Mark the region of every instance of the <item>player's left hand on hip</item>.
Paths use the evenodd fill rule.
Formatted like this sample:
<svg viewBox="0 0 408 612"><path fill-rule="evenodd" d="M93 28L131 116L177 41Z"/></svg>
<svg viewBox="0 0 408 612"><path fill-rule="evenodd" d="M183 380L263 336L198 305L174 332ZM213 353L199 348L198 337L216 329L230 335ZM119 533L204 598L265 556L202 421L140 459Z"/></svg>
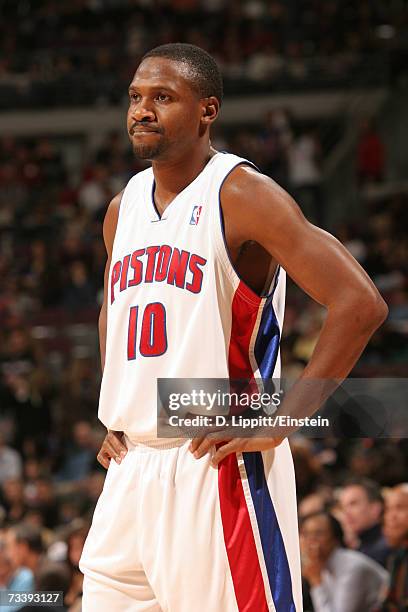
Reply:
<svg viewBox="0 0 408 612"><path fill-rule="evenodd" d="M198 459L205 455L214 446L221 444L216 450L211 460L211 466L216 467L227 456L232 453L243 452L252 452L269 450L276 447L283 441L284 437L276 438L222 438L219 436L208 436L204 438L197 438L193 439L190 445L190 451L193 453L194 457Z"/></svg>
<svg viewBox="0 0 408 612"><path fill-rule="evenodd" d="M218 444L231 441L231 437L226 435L225 435L223 431L219 431L209 434L204 437L193 438L190 444L189 449L192 453L196 459L200 459L214 447Z"/></svg>

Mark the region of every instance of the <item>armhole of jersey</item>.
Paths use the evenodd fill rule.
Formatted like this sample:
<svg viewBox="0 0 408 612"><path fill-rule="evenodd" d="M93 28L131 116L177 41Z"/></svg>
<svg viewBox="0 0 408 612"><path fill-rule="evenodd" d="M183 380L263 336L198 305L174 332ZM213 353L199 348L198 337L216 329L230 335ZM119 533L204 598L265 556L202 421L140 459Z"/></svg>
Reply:
<svg viewBox="0 0 408 612"><path fill-rule="evenodd" d="M259 295L245 283L236 270L231 259L226 241L224 218L221 202L221 190L226 180L232 172L239 166L246 165L260 172L259 168L254 164L247 160L243 159L234 165L227 173L224 177L220 185L218 193L218 206L214 207L215 249L215 251L233 287L248 301L256 305L259 304L259 299L267 299L272 296L278 282L280 266L278 264L275 272L269 284L269 292L265 295Z"/></svg>

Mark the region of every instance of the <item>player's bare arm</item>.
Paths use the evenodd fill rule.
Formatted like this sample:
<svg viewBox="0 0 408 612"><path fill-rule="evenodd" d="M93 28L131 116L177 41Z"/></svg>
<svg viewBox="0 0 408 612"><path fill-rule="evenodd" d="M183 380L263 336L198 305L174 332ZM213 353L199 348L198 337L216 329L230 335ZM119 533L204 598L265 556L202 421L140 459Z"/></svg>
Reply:
<svg viewBox="0 0 408 612"><path fill-rule="evenodd" d="M327 317L314 352L302 375L311 378L344 379L350 372L374 332L386 318L388 309L375 286L363 269L340 242L330 234L308 222L293 199L272 180L247 167L238 167L227 179L222 190L221 199L225 222L227 244L232 251L250 239L255 241L265 248L271 256L308 295L327 309Z"/></svg>
<svg viewBox="0 0 408 612"><path fill-rule="evenodd" d="M104 368L106 344L107 310L108 278L111 261L112 249L117 225L120 202L123 190L113 198L108 206L103 225L103 234L105 246L107 253L107 258L104 275L104 296L98 322L101 362L102 372ZM127 449L123 441L123 432L114 432L112 431L107 433L96 458L101 465L107 469L109 467L110 459L113 458L119 464L126 454Z"/></svg>
<svg viewBox="0 0 408 612"><path fill-rule="evenodd" d="M300 378L343 380L348 375L375 331L387 316L388 308L373 283L363 269L338 240L328 233L308 222L293 199L272 180L248 167L240 167L233 171L224 184L221 195L221 202L225 224L226 240L234 263L244 243L254 240L267 251L276 263L281 265L292 279L311 297L327 309L327 316L312 356ZM239 451L264 450L274 446L282 440L264 439L234 439L221 447L213 457L214 466L229 453ZM203 438L192 441L191 450L198 459L214 445L214 439Z"/></svg>

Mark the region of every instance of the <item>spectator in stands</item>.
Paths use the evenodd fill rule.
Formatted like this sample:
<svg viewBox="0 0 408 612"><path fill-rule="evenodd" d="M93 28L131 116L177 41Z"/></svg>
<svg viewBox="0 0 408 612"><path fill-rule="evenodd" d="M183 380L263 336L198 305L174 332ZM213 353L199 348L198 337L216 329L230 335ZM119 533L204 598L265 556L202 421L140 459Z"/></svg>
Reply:
<svg viewBox="0 0 408 612"><path fill-rule="evenodd" d="M275 109L267 113L264 123L264 128L260 135L262 146L264 150L264 156L263 171L277 182L285 189L288 185L288 166L287 151L290 145L292 138L292 132L290 122L289 113L284 109Z"/></svg>
<svg viewBox="0 0 408 612"><path fill-rule="evenodd" d="M112 194L109 183L109 173L107 168L100 164L96 164L89 173L90 175L80 188L79 193L79 203L90 216L96 216L100 210L104 210L107 202L112 198Z"/></svg>
<svg viewBox="0 0 408 612"><path fill-rule="evenodd" d="M313 604L314 612L360 612L371 609L379 600L381 592L387 581L387 572L378 564L363 554L343 548L343 537L341 525L334 517L325 511L321 511L307 516L301 521L300 532L302 567L302 574L309 584L311 597Z"/></svg>
<svg viewBox="0 0 408 612"><path fill-rule="evenodd" d="M85 421L78 421L73 428L73 441L67 449L65 462L59 474L59 478L63 480L80 480L87 477L90 473L95 462L95 438L90 423Z"/></svg>
<svg viewBox="0 0 408 612"><path fill-rule="evenodd" d="M31 374L39 362L38 348L34 346L29 329L22 327L16 327L9 332L5 344L1 347L0 364L1 373L5 376L12 374L16 376L24 375L25 376Z"/></svg>
<svg viewBox="0 0 408 612"><path fill-rule="evenodd" d="M301 498L311 493L321 483L322 477L322 471L318 461L314 455L310 443L309 445L310 440L303 440L295 438L291 440L291 446L296 475L296 484L298 497Z"/></svg>
<svg viewBox="0 0 408 612"><path fill-rule="evenodd" d="M42 518L44 526L48 528L53 528L58 525L59 517L59 505L56 496L55 488L51 479L46 477L38 477L32 484L31 496L29 504L30 510L36 511Z"/></svg>
<svg viewBox="0 0 408 612"><path fill-rule="evenodd" d="M305 496L298 504L298 515L299 521L302 521L306 516L324 511L328 508L329 505L327 495L322 492L315 492ZM310 586L305 577L302 577L302 587L304 611L308 612L313 610L313 606L310 591Z"/></svg>
<svg viewBox="0 0 408 612"><path fill-rule="evenodd" d="M61 275L56 262L56 255L55 250L51 249L51 245L43 239L36 239L30 244L27 252L20 265L20 273L26 289L30 290L33 295L37 298L41 307L53 307L61 296Z"/></svg>
<svg viewBox="0 0 408 612"><path fill-rule="evenodd" d="M44 550L44 546L42 534L40 529L22 522L9 528L7 532L8 553L14 566L21 567L25 567L31 570L34 575L40 563Z"/></svg>
<svg viewBox="0 0 408 612"><path fill-rule="evenodd" d="M63 183L66 178L61 153L50 139L46 138L41 138L37 143L35 149L35 156L41 168L42 175L47 182L52 183L59 184Z"/></svg>
<svg viewBox="0 0 408 612"><path fill-rule="evenodd" d="M383 500L379 486L375 482L368 479L358 479L349 481L342 489L339 496L339 507L343 517L345 527L353 533L358 543L357 549L382 565L385 566L390 551L382 532L382 528Z"/></svg>
<svg viewBox="0 0 408 612"><path fill-rule="evenodd" d="M310 217L318 226L324 226L325 221L324 208L322 189L322 175L320 166L321 152L321 146L317 135L313 130L308 130L301 133L289 144L288 151L289 175L289 186L295 198L301 207L304 208L306 216Z"/></svg>
<svg viewBox="0 0 408 612"><path fill-rule="evenodd" d="M94 360L86 356L78 356L72 355L69 363L63 375L60 380L61 390L59 403L60 402L61 411L60 424L63 434L73 431L73 427L76 422L86 419L95 419L95 405L97 405L99 391L98 384L98 380L95 376L95 367Z"/></svg>
<svg viewBox="0 0 408 612"><path fill-rule="evenodd" d="M385 149L380 136L372 121L364 120L361 125L360 137L357 150L357 168L358 178L361 184L372 182L379 182L383 180L385 171Z"/></svg>
<svg viewBox="0 0 408 612"><path fill-rule="evenodd" d="M13 573L12 577L8 585L8 590L31 591L35 589L34 576L39 566L40 560L44 550L41 531L33 526L21 523L13 527L10 527L7 532L7 553L12 565Z"/></svg>
<svg viewBox="0 0 408 612"><path fill-rule="evenodd" d="M4 481L1 487L1 504L4 508L6 512L6 518L8 523L15 523L21 520L24 516L27 510L27 506L24 494L24 482L20 479L9 479Z"/></svg>
<svg viewBox="0 0 408 612"><path fill-rule="evenodd" d="M10 560L6 553L7 553L6 546L5 541L4 543L4 538L0 538L0 593L2 589L6 589L11 579L12 575L12 568Z"/></svg>
<svg viewBox="0 0 408 612"><path fill-rule="evenodd" d="M5 441L2 433L0 431L0 486L5 481L9 479L21 478L22 472L22 463L21 458L17 451L5 444Z"/></svg>
<svg viewBox="0 0 408 612"><path fill-rule="evenodd" d="M35 587L37 591L62 592L63 600L60 605L52 606L53 612L64 612L69 609L64 604L64 596L67 592L69 588L70 579L68 567L63 563L45 561L40 567L37 573L35 581ZM39 612L49 608L39 605L31 605L22 607L20 612ZM70 608L70 612L74 612L72 608Z"/></svg>
<svg viewBox="0 0 408 612"><path fill-rule="evenodd" d="M408 609L408 483L404 483L393 488L386 494L385 499L384 526L384 534L388 543L392 550L388 565L390 573L390 581L386 596L381 609L382 612L396 612Z"/></svg>
<svg viewBox="0 0 408 612"><path fill-rule="evenodd" d="M4 377L6 381L9 393L7 400L7 409L13 416L18 427L15 433L14 442L16 448L26 454L26 446L32 444L39 444L44 443L47 433L49 433L51 425L51 417L48 391L46 386L48 383L44 380L40 369L38 368L29 375L23 374L16 374L11 372Z"/></svg>
<svg viewBox="0 0 408 612"><path fill-rule="evenodd" d="M323 511L329 507L331 502L325 490L321 492L315 492L305 496L301 500L298 505L298 512L299 520L311 514L318 512Z"/></svg>
<svg viewBox="0 0 408 612"><path fill-rule="evenodd" d="M90 281L87 269L83 261L78 260L72 263L69 268L69 275L63 296L63 304L68 311L79 311L91 307L95 302L95 291L91 281Z"/></svg>

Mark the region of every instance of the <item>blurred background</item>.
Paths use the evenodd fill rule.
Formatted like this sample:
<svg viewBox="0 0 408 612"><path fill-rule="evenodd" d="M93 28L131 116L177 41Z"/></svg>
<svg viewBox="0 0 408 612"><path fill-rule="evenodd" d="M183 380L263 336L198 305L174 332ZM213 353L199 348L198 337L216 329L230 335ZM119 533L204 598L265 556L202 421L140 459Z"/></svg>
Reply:
<svg viewBox="0 0 408 612"><path fill-rule="evenodd" d="M217 59L225 79L225 103L213 136L213 146L249 158L295 197L308 218L338 237L369 273L390 307L389 319L373 338L351 375L362 377L406 377L408 373L408 113L408 3L404 0L241 0L0 0L0 588L54 588L66 592L65 608L79 611L82 585L77 563L105 473L95 460L104 433L96 418L100 380L97 317L102 300L105 257L101 225L109 201L143 165L133 158L125 127L127 88L142 55L153 46L169 42L189 42L205 48ZM389 569L393 592L382 591L382 610L407 610L407 576L408 494L403 482L407 479L408 445L406 439L342 439L310 440L297 435L292 439L301 516L328 509L341 521L347 550L358 550ZM310 357L324 317L324 310L291 284L288 289L282 353L285 376L296 377ZM305 563L305 610L326 611L316 597L310 566ZM306 531L302 540L302 557L310 559L312 549Z"/></svg>

